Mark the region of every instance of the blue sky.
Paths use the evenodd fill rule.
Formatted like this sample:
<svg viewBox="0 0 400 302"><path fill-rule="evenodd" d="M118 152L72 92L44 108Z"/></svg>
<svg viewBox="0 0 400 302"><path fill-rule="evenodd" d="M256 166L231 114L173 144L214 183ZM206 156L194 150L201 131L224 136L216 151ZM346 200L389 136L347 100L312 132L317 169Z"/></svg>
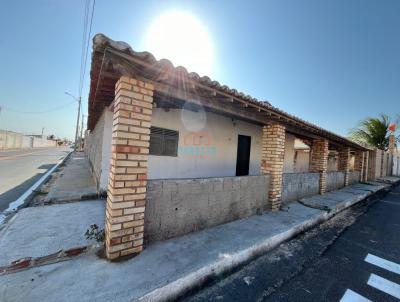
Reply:
<svg viewBox="0 0 400 302"><path fill-rule="evenodd" d="M102 32L113 39L126 41L136 50L143 50L145 32L156 17L170 10L182 10L196 17L207 29L213 44L213 65L209 77L260 99L266 99L282 109L337 133L344 135L364 117L376 115L382 112L394 116L399 113L400 87L400 1L344 0L331 1L311 0L219 1L115 1L97 0L92 33ZM44 126L46 134L53 133L62 137L73 138L77 106L63 92L68 91L76 95L78 90L84 6L84 1L8 1L3 3L0 13L0 105L4 108L0 114L0 129L39 133ZM83 94L84 111L86 114L90 62L89 57ZM44 113L22 113L13 111L33 112L51 110L61 106L65 107L55 111Z"/></svg>

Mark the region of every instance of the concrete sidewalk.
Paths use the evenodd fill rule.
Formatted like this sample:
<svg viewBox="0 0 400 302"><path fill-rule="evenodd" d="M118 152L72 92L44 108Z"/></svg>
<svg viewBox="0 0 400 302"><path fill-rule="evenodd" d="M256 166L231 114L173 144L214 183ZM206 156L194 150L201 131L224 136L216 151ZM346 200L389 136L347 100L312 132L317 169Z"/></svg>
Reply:
<svg viewBox="0 0 400 302"><path fill-rule="evenodd" d="M67 161L60 174L53 184L51 186L50 190L45 199L45 203L51 203L75 201L86 199L93 199L98 197L98 191L93 177L91 171L89 161L83 152L74 152Z"/></svg>
<svg viewBox="0 0 400 302"><path fill-rule="evenodd" d="M95 241L90 241L85 238L85 231L89 228L91 224L104 225L105 209L105 200L94 201L76 202L72 204L65 204L26 208L19 211L7 224L0 232L0 266L5 266L18 259L29 257L40 257L49 255L61 250L96 244Z"/></svg>
<svg viewBox="0 0 400 302"><path fill-rule="evenodd" d="M111 263L92 254L78 257L72 260L33 268L15 273L0 276L0 300L5 301L95 301L122 301L139 300L148 301L172 299L199 284L208 278L229 270L273 248L284 241L331 217L336 213L364 199L389 185L357 184L322 196L316 196L301 200L307 207L297 202L290 203L280 211L258 216L254 216L186 235L181 237L149 245L138 257L119 263ZM93 217L104 212L104 205L98 202L93 204L93 215L81 215L79 222L86 226L93 223ZM12 235L4 234L0 241L8 240L0 244L0 255L4 254L9 242L18 239L18 233ZM84 203L70 203L62 206L70 207L70 212L79 212L78 206ZM27 234L25 239L42 236L39 229ZM53 206L42 207L44 217L48 217ZM313 208L317 205L324 206L324 210ZM12 223L17 223L18 218L16 216ZM22 240L15 245L22 246ZM65 239L65 245L70 239ZM29 228L24 230L29 233Z"/></svg>

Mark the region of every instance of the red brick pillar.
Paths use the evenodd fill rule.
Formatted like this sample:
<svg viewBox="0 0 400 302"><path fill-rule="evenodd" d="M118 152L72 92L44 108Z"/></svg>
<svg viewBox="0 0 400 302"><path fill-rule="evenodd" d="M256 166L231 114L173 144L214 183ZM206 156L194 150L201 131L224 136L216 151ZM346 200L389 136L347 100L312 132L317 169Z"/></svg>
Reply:
<svg viewBox="0 0 400 302"><path fill-rule="evenodd" d="M362 182L366 182L368 181L369 165L369 151L365 151L364 154L364 164L363 175Z"/></svg>
<svg viewBox="0 0 400 302"><path fill-rule="evenodd" d="M350 162L350 148L348 147L341 147L339 151L339 171L341 171L345 172L345 181L344 185L347 186L349 183Z"/></svg>
<svg viewBox="0 0 400 302"><path fill-rule="evenodd" d="M364 157L365 155L363 151L361 151L357 150L355 153L354 170L360 172L360 176L359 181L363 181L364 162Z"/></svg>
<svg viewBox="0 0 400 302"><path fill-rule="evenodd" d="M120 257L141 252L143 248L144 216L146 195L147 163L148 159L153 96L153 85L138 80L125 77L121 77L116 86L113 122L112 145L112 155L107 198L105 235L106 251L107 258L111 260Z"/></svg>
<svg viewBox="0 0 400 302"><path fill-rule="evenodd" d="M267 125L263 127L262 146L262 157L261 170L263 174L270 174L269 200L272 210L277 210L281 207L282 179L284 158L285 146L285 126L278 124L271 125Z"/></svg>
<svg viewBox="0 0 400 302"><path fill-rule="evenodd" d="M326 186L327 170L328 164L329 144L328 140L321 139L319 140L314 140L311 149L311 153L310 172L320 173L320 177L319 190L320 194L324 194L326 191Z"/></svg>

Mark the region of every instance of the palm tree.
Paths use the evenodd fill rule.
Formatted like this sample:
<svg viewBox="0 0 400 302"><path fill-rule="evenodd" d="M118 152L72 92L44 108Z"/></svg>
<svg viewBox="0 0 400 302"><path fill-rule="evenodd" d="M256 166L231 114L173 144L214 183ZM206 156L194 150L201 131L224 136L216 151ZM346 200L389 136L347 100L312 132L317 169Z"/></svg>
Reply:
<svg viewBox="0 0 400 302"><path fill-rule="evenodd" d="M360 122L358 128L352 129L350 132L350 138L357 143L366 144L370 146L375 147L382 150L387 150L389 146L389 135L390 133L388 129L390 124L392 123L388 115L382 114L381 113L380 117L376 118L369 117ZM397 142L398 138L397 136L396 140Z"/></svg>

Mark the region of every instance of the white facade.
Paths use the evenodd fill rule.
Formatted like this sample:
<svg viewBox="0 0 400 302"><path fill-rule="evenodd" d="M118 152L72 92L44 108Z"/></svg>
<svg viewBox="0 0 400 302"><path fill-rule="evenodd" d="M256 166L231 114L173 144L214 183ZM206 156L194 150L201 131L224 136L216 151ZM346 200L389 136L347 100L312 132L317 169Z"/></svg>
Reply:
<svg viewBox="0 0 400 302"><path fill-rule="evenodd" d="M234 119L214 113L201 111L195 112L183 109L169 109L153 108L152 126L178 131L179 135L177 156L163 156L149 155L148 166L148 179L174 179L236 176L236 170L238 135L251 136L249 175L260 175L261 157L262 126ZM111 145L113 113L107 109L105 109L95 127L86 138L85 149L92 165L94 174L100 190L107 190L109 170L111 157ZM309 152L295 149L296 136L286 133L284 173L308 172L309 160Z"/></svg>
<svg viewBox="0 0 400 302"><path fill-rule="evenodd" d="M309 159L310 153L308 149L307 151L307 146L298 139L293 135L289 133L286 133L285 138L285 147L284 162L283 173L296 173L309 172Z"/></svg>
<svg viewBox="0 0 400 302"><path fill-rule="evenodd" d="M49 140L45 137L28 135L23 135L25 134L10 131L0 130L0 150L7 149L15 149L34 148L55 147L57 146L57 142L53 140Z"/></svg>
<svg viewBox="0 0 400 302"><path fill-rule="evenodd" d="M295 151L294 147L295 143L295 136L288 133L286 133L285 136L285 147L284 160L283 173L293 173L294 171L294 161Z"/></svg>
<svg viewBox="0 0 400 302"><path fill-rule="evenodd" d="M153 112L152 125L158 127L171 130L175 130L179 132L178 157L164 156L158 156L150 155L148 163L148 179L193 178L227 176L236 176L237 143L239 135L251 136L249 175L260 175L261 153L262 127L257 125L229 118L221 115L203 111L195 112L186 110L174 109L167 110L155 108Z"/></svg>
<svg viewBox="0 0 400 302"><path fill-rule="evenodd" d="M105 109L102 114L97 123L94 129L89 133L85 139L85 152L90 160L95 178L97 182L98 188L105 191L107 190L109 171L110 168L111 152L112 124L113 118L113 112L107 109Z"/></svg>
<svg viewBox="0 0 400 302"><path fill-rule="evenodd" d="M400 176L400 156L396 155L393 155L393 160L392 175L395 176Z"/></svg>

